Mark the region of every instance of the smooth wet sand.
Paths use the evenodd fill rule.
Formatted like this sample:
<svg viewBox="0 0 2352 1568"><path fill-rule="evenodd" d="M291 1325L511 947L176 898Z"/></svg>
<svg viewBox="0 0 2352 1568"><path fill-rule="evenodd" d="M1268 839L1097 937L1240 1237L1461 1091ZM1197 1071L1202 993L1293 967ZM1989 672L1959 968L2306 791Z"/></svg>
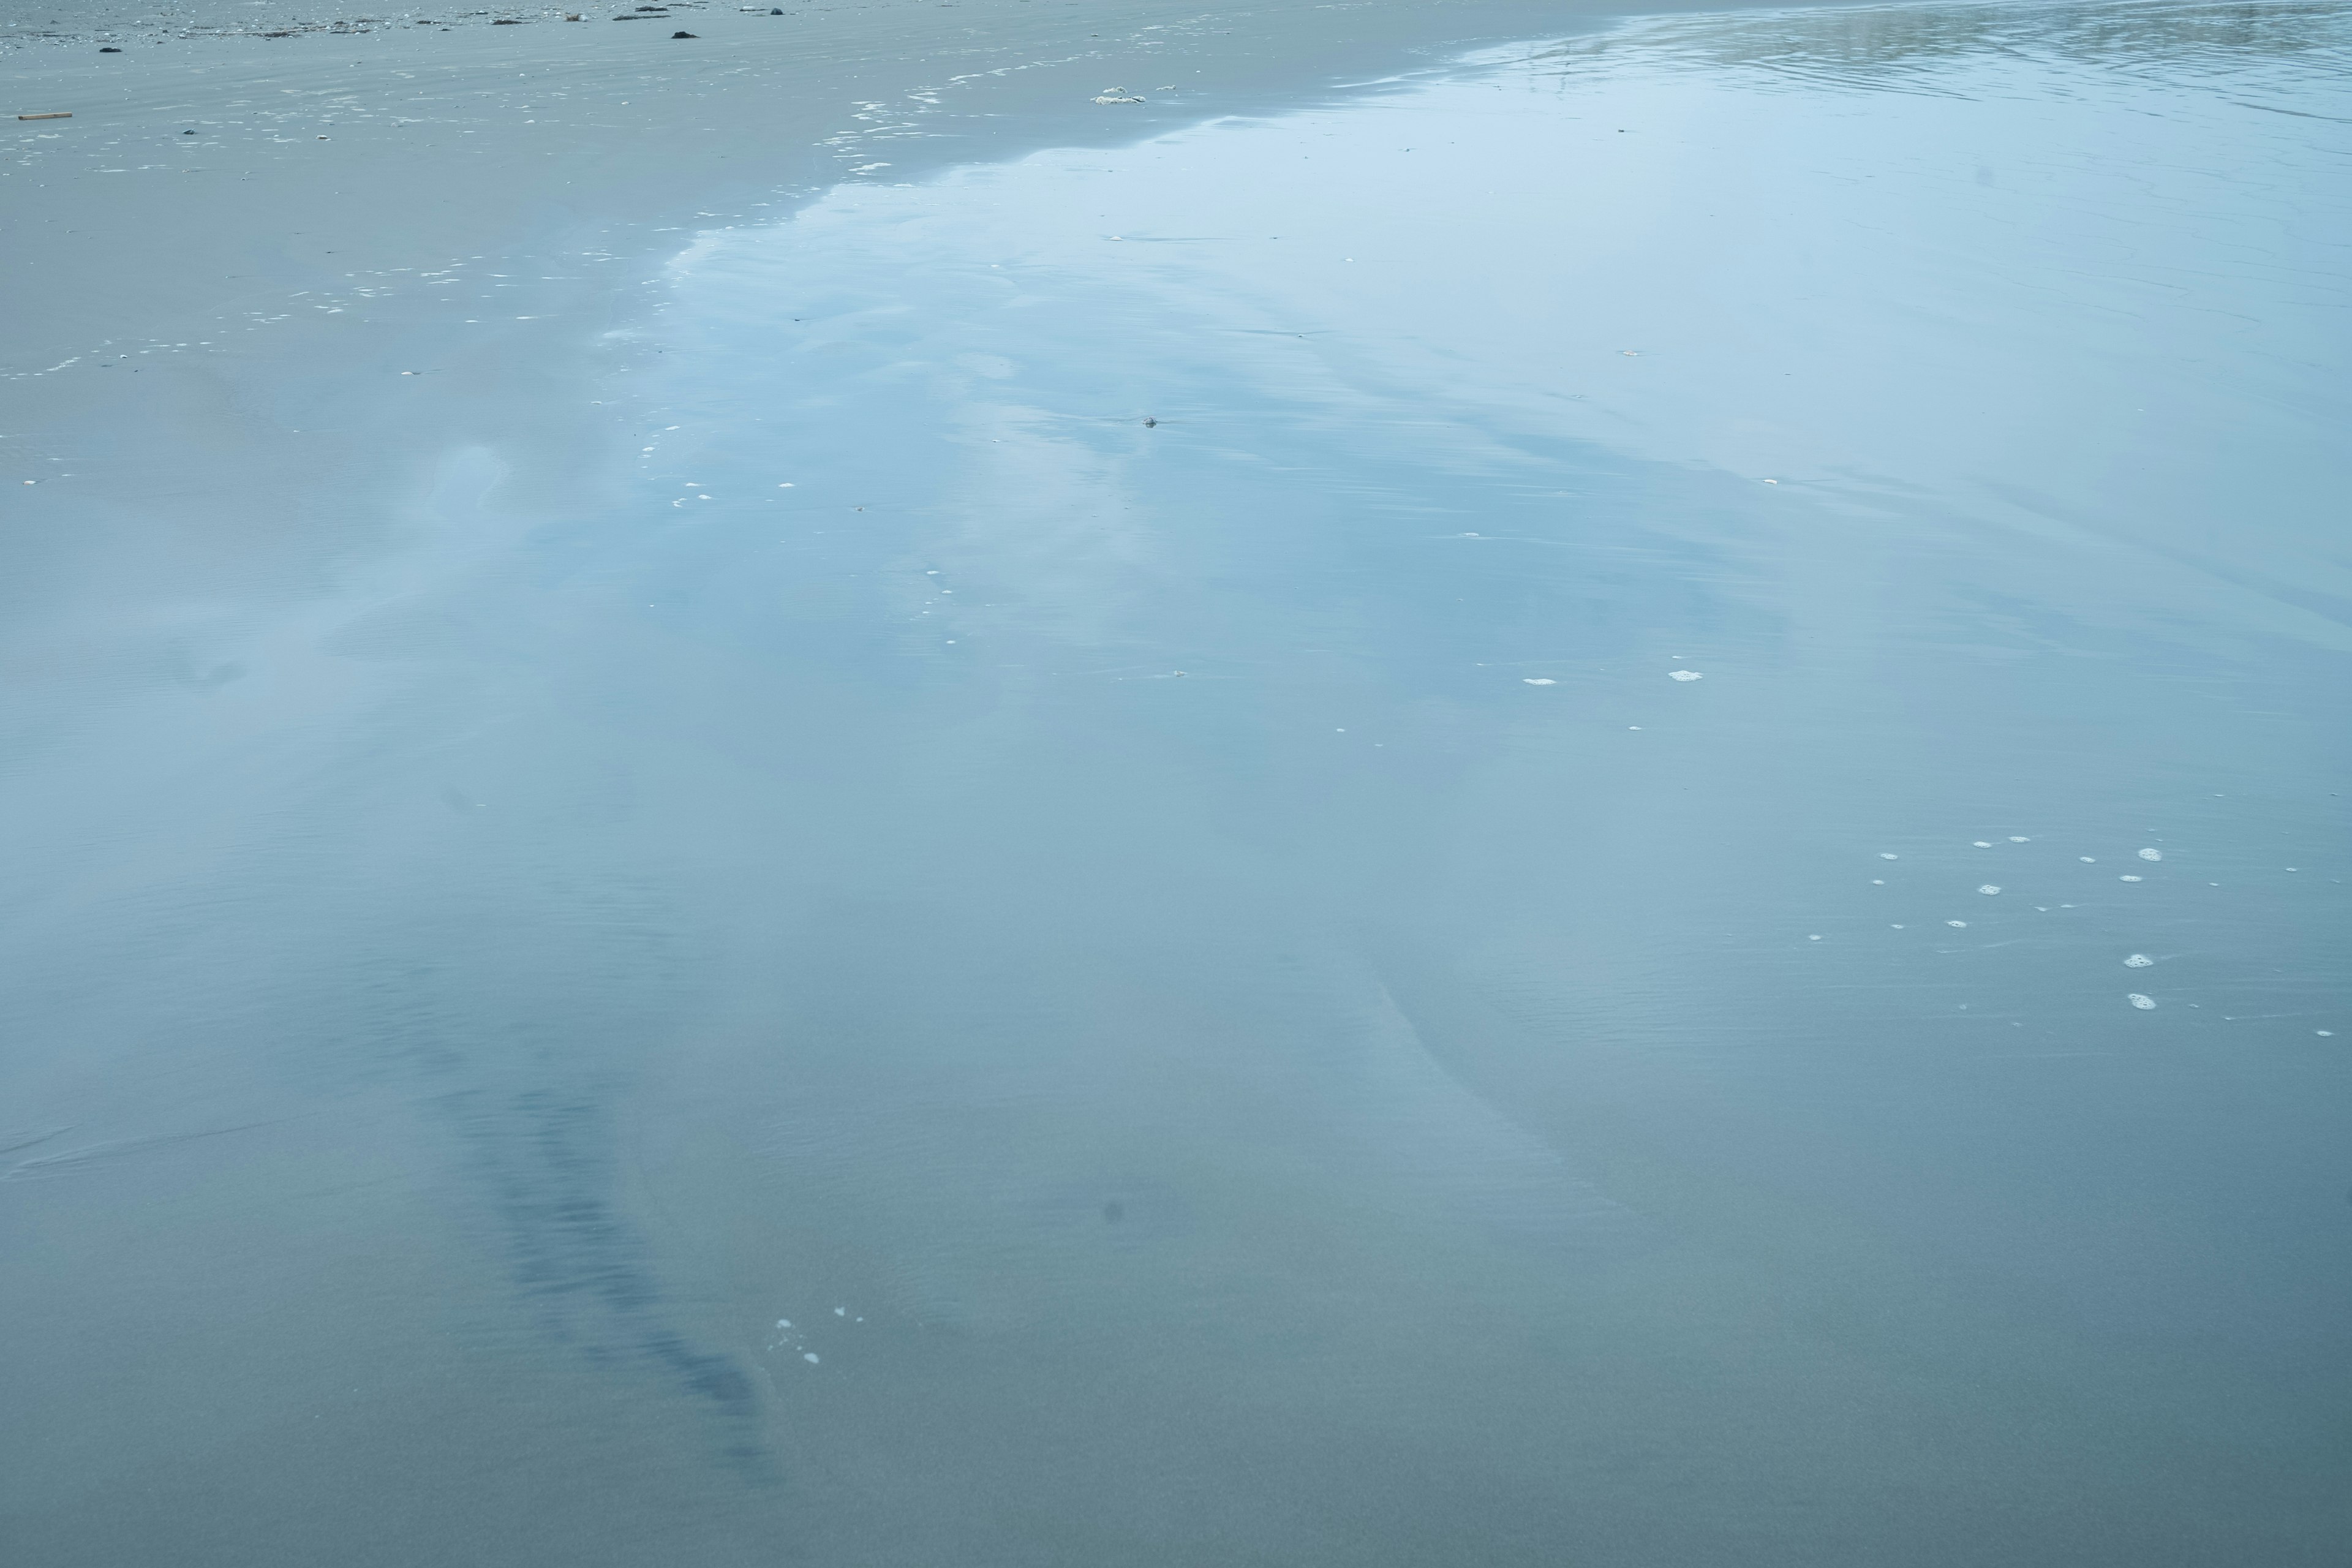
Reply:
<svg viewBox="0 0 2352 1568"><path fill-rule="evenodd" d="M16 127L5 369L9 1042L0 1079L9 1404L0 1497L26 1554L53 1563L2322 1563L2339 1535L2346 1230L2341 1005L2343 595L2325 531L2338 191L2199 207L2307 127L2259 107L2301 34L2222 29L2255 125L2216 173L2186 111L2051 197L2044 148L2106 148L2055 114L1991 151L1939 69L2033 49L1956 11L1849 30L1801 20L1650 46L1665 67L1609 78L1615 40L1425 93L1345 85L1587 20L1532 6L1167 14L1011 4L757 14L512 27L23 47L4 57L20 106L77 112ZM1499 134L1429 185L1396 163L1424 129L1567 100L1579 69L1634 124ZM2199 39L2100 16L2067 46L2120 79ZM1787 74L1674 111L1686 61ZM1826 132L1789 81L1829 79Z"/></svg>

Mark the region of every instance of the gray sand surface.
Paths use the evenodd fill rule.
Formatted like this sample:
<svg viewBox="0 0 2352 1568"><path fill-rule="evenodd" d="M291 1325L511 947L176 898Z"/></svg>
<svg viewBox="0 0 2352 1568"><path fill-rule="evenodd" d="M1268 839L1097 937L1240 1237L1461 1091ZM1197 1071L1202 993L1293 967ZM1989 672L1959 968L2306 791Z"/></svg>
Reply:
<svg viewBox="0 0 2352 1568"><path fill-rule="evenodd" d="M2269 110L2263 92L2342 58L2336 7L2084 8L2054 53L1993 6L1906 7L1612 45L1602 0L1245 5L1029 0L449 13L0 0L0 1550L57 1565L1511 1563L1602 1568L2168 1568L2335 1562L2347 1281L2341 691L2351 642L2335 526L2345 202L2310 175L2345 120ZM1432 92L1365 89L1487 42L1571 40ZM1439 124L1489 133L1439 192L1403 160ZM2179 92L2160 71L2205 40L2221 67Z"/></svg>

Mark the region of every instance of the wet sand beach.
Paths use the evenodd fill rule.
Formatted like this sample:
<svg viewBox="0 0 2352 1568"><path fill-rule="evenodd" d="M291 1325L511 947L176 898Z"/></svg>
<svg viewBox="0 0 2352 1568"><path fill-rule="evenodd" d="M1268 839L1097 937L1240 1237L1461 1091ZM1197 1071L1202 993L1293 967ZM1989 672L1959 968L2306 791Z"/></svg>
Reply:
<svg viewBox="0 0 2352 1568"><path fill-rule="evenodd" d="M2352 10L2339 4L1931 5L1759 9L974 3L357 15L107 5L0 14L0 62L12 117L0 386L0 1540L41 1563L1595 1564L1609 1567L2332 1564L2352 1528L2352 1159L2345 781L2352 608L2341 522L2352 333Z"/></svg>

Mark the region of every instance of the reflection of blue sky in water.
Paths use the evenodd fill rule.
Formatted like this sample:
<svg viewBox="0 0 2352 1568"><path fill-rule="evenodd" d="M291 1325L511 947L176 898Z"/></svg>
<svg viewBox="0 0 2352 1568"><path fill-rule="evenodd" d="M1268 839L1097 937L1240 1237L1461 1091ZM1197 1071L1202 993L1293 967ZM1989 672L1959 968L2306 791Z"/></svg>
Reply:
<svg viewBox="0 0 2352 1568"><path fill-rule="evenodd" d="M1664 21L1274 125L1211 127L1115 153L1056 153L913 188L848 187L769 237L729 235L688 259L688 303L812 367L853 367L952 312L971 337L949 383L923 381L963 422L1010 418L1027 433L1013 454L967 454L957 475L1028 487L1047 452L1102 478L1122 447L1072 448L1061 396L1041 425L1031 395L1064 385L1096 418L1152 411L1213 440L1294 402L1418 462L1475 470L1497 447L1570 440L1791 487L1845 510L1927 508L2112 554L2156 596L2211 595L2215 572L2262 595L2314 592L2307 531L2340 409L2345 204L2339 84L2315 71L2312 52L2256 55L2238 77L2286 60L2290 114L2211 91L2198 70L2116 72L2103 59L2021 58L1994 6ZM1706 55L1723 35L1792 46L1820 35L1843 90ZM1889 94L1853 39L1960 29L1969 48L1885 47ZM2349 65L2339 14L2279 7L2335 47L2323 59ZM2210 549L2217 510L2277 518ZM797 331L767 318L783 303L812 315ZM2083 35L2116 11L2068 12ZM2142 6L2147 23L2203 9Z"/></svg>
<svg viewBox="0 0 2352 1568"><path fill-rule="evenodd" d="M2342 1505L2314 1378L2342 1393L2346 1300L2342 763L2348 109L2339 8L1925 7L1662 20L1384 86L1318 110L835 194L774 230L713 234L680 258L647 377L646 511L609 536L673 647L677 726L740 774L703 804L742 832L748 918L715 1046L680 1065L649 1140L685 1258L729 1258L713 1331L748 1346L826 1294L859 1292L875 1348L825 1355L856 1384L783 1380L781 1444L836 1478L946 1434L942 1485L1022 1500L980 1522L888 1487L814 1528L833 1544L1022 1559L1023 1507L1118 1558L1119 1531L1282 1561L1477 1561L1970 1563L1991 1529L2024 1562L2321 1562ZM1165 1468L1200 1476L1218 1502L1163 1518ZM1071 1500L1073 1450L1108 1467Z"/></svg>

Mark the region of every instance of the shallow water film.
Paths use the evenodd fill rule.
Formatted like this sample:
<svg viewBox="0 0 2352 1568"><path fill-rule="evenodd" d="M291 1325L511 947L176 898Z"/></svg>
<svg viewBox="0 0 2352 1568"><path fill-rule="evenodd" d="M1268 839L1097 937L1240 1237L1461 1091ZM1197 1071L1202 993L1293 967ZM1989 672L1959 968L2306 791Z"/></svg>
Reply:
<svg viewBox="0 0 2352 1568"><path fill-rule="evenodd" d="M604 339L585 472L605 502L555 519L510 505L495 445L448 443L380 550L250 611L211 604L143 695L67 721L26 703L8 803L7 1502L41 1562L1003 1564L2325 1564L2352 1538L2352 1026L2347 966L2352 9L2336 4L1883 6L1635 20L1106 150L1061 148L897 185L884 159L773 225L689 235L636 321ZM99 599L47 612L110 637Z"/></svg>

